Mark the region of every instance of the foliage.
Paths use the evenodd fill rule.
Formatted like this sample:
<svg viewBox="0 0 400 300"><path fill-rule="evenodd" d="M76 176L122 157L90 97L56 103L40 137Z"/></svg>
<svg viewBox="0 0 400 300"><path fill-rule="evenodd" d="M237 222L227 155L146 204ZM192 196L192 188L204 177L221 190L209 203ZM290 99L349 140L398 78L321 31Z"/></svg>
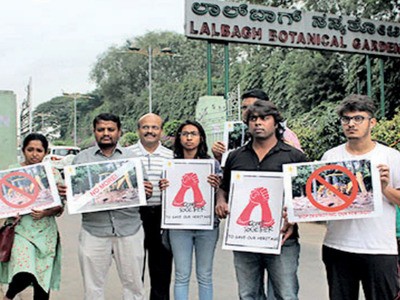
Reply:
<svg viewBox="0 0 400 300"><path fill-rule="evenodd" d="M163 131L165 136L174 137L180 124L182 124L182 121L178 120L176 120L166 121L163 127Z"/></svg>
<svg viewBox="0 0 400 300"><path fill-rule="evenodd" d="M120 144L124 147L126 147L132 145L138 141L139 139L139 137L137 133L135 132L127 132L122 136L120 140Z"/></svg>
<svg viewBox="0 0 400 300"><path fill-rule="evenodd" d="M392 120L384 119L378 122L374 128L372 134L373 138L399 150L400 150L400 110L398 107L394 116Z"/></svg>

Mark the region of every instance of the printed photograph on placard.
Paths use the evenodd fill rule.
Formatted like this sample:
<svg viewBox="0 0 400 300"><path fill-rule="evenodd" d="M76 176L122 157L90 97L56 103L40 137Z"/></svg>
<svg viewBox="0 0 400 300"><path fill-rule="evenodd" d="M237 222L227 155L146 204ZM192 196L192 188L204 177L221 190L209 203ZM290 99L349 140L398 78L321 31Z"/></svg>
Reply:
<svg viewBox="0 0 400 300"><path fill-rule="evenodd" d="M67 187L67 200L68 212L71 214L109 210L146 205L146 200L143 182L143 171L140 159L123 159L118 160L72 165L64 168L65 180Z"/></svg>
<svg viewBox="0 0 400 300"><path fill-rule="evenodd" d="M370 160L346 160L348 161L324 162L316 162L284 165L285 203L288 208L288 217L290 222L300 222L363 218L378 216L382 211L381 193L379 172Z"/></svg>
<svg viewBox="0 0 400 300"><path fill-rule="evenodd" d="M241 121L231 121L225 122L224 129L224 135L223 139L225 146L226 144L227 151L223 154L221 162L221 166L224 166L229 153L234 150L244 145L247 140L247 126Z"/></svg>
<svg viewBox="0 0 400 300"><path fill-rule="evenodd" d="M207 181L209 175L214 173L215 163L214 159L174 159L165 161L164 170L164 176L169 182L169 187L163 192L162 199L163 206L162 215L162 228L187 229L213 229L214 221L214 201L215 191Z"/></svg>
<svg viewBox="0 0 400 300"><path fill-rule="evenodd" d="M10 169L0 171L0 218L4 218L12 216L21 215L30 213L34 209L39 209L41 210L61 205L61 201L57 189L53 171L49 163L41 163L23 167Z"/></svg>
<svg viewBox="0 0 400 300"><path fill-rule="evenodd" d="M270 172L232 171L229 198L229 214L226 221L222 249L250 252L280 254L282 236L280 232L283 222L282 214L283 204L283 173Z"/></svg>

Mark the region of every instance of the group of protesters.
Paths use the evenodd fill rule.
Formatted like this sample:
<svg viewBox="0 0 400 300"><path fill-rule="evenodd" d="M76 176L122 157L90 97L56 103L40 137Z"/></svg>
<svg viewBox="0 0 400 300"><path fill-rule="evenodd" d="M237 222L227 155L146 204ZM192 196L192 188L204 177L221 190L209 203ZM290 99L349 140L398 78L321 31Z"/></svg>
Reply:
<svg viewBox="0 0 400 300"><path fill-rule="evenodd" d="M228 203L232 171L282 172L284 164L308 162L306 154L291 145L285 138L282 114L262 90L254 89L242 94L242 118L247 127L249 139L243 146L229 153L221 173L219 164L227 146L222 142L214 142L211 151L216 161L215 171L206 179L216 192L215 210L216 218L212 229L169 229L168 234L171 247L167 248L164 241L165 232L161 227L161 193L169 187L169 181L162 177L164 161L170 159L210 159L205 132L201 124L192 120L184 121L176 132L173 150L167 149L160 142L163 131L163 119L152 112L143 116L137 121L138 142L131 147L122 147L119 142L122 132L119 116L108 113L99 114L93 121L95 146L82 151L74 159L73 164L91 163L130 158L141 158L144 172L144 185L147 201L146 206L82 213L82 226L79 236L79 260L83 283L85 300L103 300L107 272L114 259L122 286L123 300L146 299L143 276L147 259L151 288L149 300L170 300L171 274L174 266L174 300L188 300L193 251L195 252L198 300L222 299L222 295L213 292L213 258L219 234L219 219L226 218L230 212ZM400 152L372 139L371 132L377 121L374 115L376 110L371 99L367 96L351 95L342 101L336 110L347 142L323 153L321 160L334 161L361 159L374 159L381 180L383 213L379 217L329 221L322 249L322 259L325 264L330 300L357 300L361 283L366 299L391 300L399 298L398 253L396 238L396 208L400 203ZM62 206L45 210L35 210L23 216L16 227L16 233L10 261L0 263L0 283L10 284L3 300L11 299L32 284L36 300L50 299L50 291L59 289L61 274L61 246L55 218L64 210ZM300 249L298 225L289 222L285 208L282 212L284 223L281 229L282 245L280 255L238 251L233 251L239 298L243 300L282 299L298 299L299 286L298 275ZM48 143L44 135L33 133L25 138L22 149L25 159L21 166L41 163L47 151ZM67 188L57 175L59 195L65 199ZM12 217L5 222L14 222Z"/></svg>

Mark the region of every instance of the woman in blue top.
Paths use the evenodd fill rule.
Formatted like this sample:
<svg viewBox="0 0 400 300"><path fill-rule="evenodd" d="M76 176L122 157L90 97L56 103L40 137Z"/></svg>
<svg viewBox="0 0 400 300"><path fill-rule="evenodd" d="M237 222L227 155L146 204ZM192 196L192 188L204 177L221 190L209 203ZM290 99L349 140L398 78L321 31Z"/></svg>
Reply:
<svg viewBox="0 0 400 300"><path fill-rule="evenodd" d="M174 259L175 272L174 295L176 300L187 300L189 296L189 285L192 266L192 256L193 250L195 250L196 268L196 274L199 286L199 300L213 300L213 289L212 274L214 253L219 234L218 219L216 219L213 230L197 230L183 229L185 230L171 229L169 232L169 236ZM204 129L198 122L192 121L186 121L179 126L175 137L174 152L174 157L178 159L209 159L210 157L207 153L206 135ZM220 179L216 173L208 176L207 180L210 185L216 188L219 186ZM168 181L165 178L160 181L160 187L163 191L168 185Z"/></svg>

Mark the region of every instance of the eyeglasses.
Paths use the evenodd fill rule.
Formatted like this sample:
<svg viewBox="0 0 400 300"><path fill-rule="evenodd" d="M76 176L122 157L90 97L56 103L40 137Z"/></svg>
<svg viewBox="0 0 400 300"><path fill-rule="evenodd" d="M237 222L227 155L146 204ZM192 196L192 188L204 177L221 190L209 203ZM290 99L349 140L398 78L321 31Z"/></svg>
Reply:
<svg viewBox="0 0 400 300"><path fill-rule="evenodd" d="M352 121L350 120L354 120L354 123L357 124L362 124L366 118L367 119L369 120L373 118L369 117L367 117L359 115L357 115L352 117L346 116L339 117L342 124L347 125Z"/></svg>
<svg viewBox="0 0 400 300"><path fill-rule="evenodd" d="M259 116L252 115L249 117L249 121L252 122L256 122L258 118L259 119L263 121L265 121L272 117L271 115Z"/></svg>
<svg viewBox="0 0 400 300"><path fill-rule="evenodd" d="M191 132L185 131L183 131L179 134L184 137L189 137L190 134L193 137L201 136L199 135L201 134L197 131L189 131Z"/></svg>

